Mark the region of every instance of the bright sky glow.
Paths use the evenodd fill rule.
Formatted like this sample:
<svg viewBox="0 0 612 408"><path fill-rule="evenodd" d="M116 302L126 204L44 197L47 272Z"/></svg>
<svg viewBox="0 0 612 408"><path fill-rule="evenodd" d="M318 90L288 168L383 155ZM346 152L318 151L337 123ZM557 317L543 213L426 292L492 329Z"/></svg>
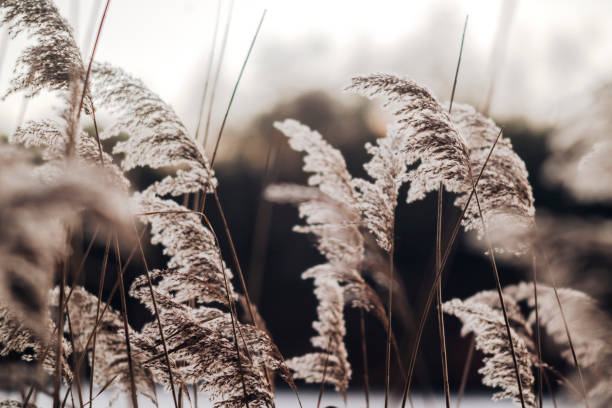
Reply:
<svg viewBox="0 0 612 408"><path fill-rule="evenodd" d="M464 17L469 13L469 24L456 100L482 105L489 85L489 57L504 0L464 1L422 1L236 0L216 104L219 116L227 101L261 14L266 7L268 13L238 93L231 117L233 127L289 96L314 87L339 94L351 75L358 73L390 71L424 82L443 100L449 97ZM611 66L612 58L612 2L602 0L568 1L542 0L538 1L518 1L510 29L505 61L497 76L492 114L499 117L522 117L538 123L554 123L573 98L612 78ZM141 79L174 107L190 129L194 129L214 23L217 0L115 0L111 3L96 59L118 65ZM96 26L105 0L58 0L61 11L75 26L80 43L86 46L92 20ZM0 105L0 131L7 132L13 128L22 105L20 95L10 97ZM6 87L14 60L26 40L10 41L0 72L0 86ZM26 118L43 117L50 108L50 98L38 98L27 106ZM222 0L223 16L228 12L229 0Z"/></svg>

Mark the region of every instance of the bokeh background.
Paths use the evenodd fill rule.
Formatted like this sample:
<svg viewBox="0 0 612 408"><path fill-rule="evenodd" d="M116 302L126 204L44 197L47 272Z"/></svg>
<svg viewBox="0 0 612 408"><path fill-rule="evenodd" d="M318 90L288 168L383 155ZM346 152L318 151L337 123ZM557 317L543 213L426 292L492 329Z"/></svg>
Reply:
<svg viewBox="0 0 612 408"><path fill-rule="evenodd" d="M235 82L263 10L268 10L231 110L215 166L219 182L219 193L250 291L276 343L287 358L310 351L311 323L316 317L312 282L299 279L302 271L321 261L309 238L290 230L299 221L294 207L268 204L261 196L265 185L277 181L305 182L300 156L289 149L284 139L271 125L290 116L316 129L344 153L351 174L364 177L363 163L368 160L363 144L383 135L388 118L379 106L341 92L353 74L390 71L427 85L444 101L450 97L465 16L470 15L455 100L486 110L503 128L528 167L538 213L598 221L612 216L612 206L578 201L558 183L551 183L544 170L555 134L587 109L597 91L612 80L612 2L604 0L530 2L514 0L401 2L393 1L362 1L134 0L111 2L96 58L117 65L138 77L174 107L192 133L196 131L217 13L220 25L212 61L213 73L220 64L220 75L211 111L211 136L207 148L210 153ZM396 270L404 294L396 298L394 323L404 363L411 350L414 332L433 273L435 233L435 200L433 196L412 205L400 204L397 221ZM487 258L471 243L474 237L462 233L457 241L444 276L444 298L464 297L495 286ZM14 94L0 103L0 131L6 135L25 120L55 115L52 96L42 95L27 101ZM561 282L586 291L611 308L608 247L596 258L587 258L580 276L563 276ZM89 52L104 2L99 0L59 0L60 9L72 23L85 53ZM441 389L440 359L436 323L432 317L426 329L414 387L423 392ZM370 380L375 389L384 386L385 331L374 318L366 317ZM457 320L446 318L451 390L458 388L470 340L460 338ZM363 385L358 312L347 307L347 344L353 368L352 389L358 389ZM26 40L8 41L1 32L0 86L6 89L12 66ZM502 283L512 283L526 278L525 271L511 263L501 263ZM446 237L459 213L447 196L444 211ZM130 318L137 325L150 318L138 302L130 301ZM135 184L147 184L161 174L138 170L132 174ZM468 381L468 391L482 390L474 361ZM163 265L165 260L159 248L149 247L151 266ZM556 347L545 342L545 358L564 369L563 361L555 359ZM143 267L136 260L127 275L129 280L142 272ZM401 388L399 369L394 366L393 387ZM93 288L98 278L93 270L85 283ZM222 34L228 28L226 50L221 58ZM213 206L208 206L214 225L221 225ZM88 264L95 265L101 255L95 251ZM101 111L99 121L104 127L105 117ZM224 253L230 253L223 239Z"/></svg>

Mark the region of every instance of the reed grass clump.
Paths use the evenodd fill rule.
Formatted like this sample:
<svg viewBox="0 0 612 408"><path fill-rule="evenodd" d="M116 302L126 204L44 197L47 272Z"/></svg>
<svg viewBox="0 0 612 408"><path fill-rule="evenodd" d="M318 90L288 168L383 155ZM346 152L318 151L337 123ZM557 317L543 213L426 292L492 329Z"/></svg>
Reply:
<svg viewBox="0 0 612 408"><path fill-rule="evenodd" d="M171 394L175 408L197 403L198 392L206 393L214 407L274 407L276 375L295 391L297 404L302 405L294 379L320 385L318 405L327 383L346 397L354 372L346 343L348 306L360 312L366 396L369 405L364 315L371 312L386 333L385 405L390 405L392 360L402 367L403 406L409 398L416 358L428 313L437 295L438 321L447 407L450 403L444 312L461 320L463 336L472 335L474 347L483 352L482 383L493 389L492 399L508 399L524 407L541 406L543 378L553 377L587 406L605 407L612 401L612 352L608 342L612 329L610 317L591 296L574 289L558 287L553 269L545 284L538 281L535 271L551 266L547 259L562 247L571 269L580 269L579 256L585 248L604 248L610 234L589 235L574 224L589 240L573 245L549 222L536 218L533 193L526 167L500 126L468 104L441 103L427 87L387 73L353 77L345 91L382 101L392 118L385 135L364 145L368 155L363 178L352 176L341 151L333 147L320 133L291 118L274 124L293 150L303 153L303 170L310 175L306 186L278 182L267 187L264 196L271 202L296 205L301 222L293 231L311 236L322 261L303 272L302 279L312 280L317 303L311 352L285 360L250 297L218 193L219 182L213 169L216 148L210 160L196 134L192 136L174 110L141 81L117 67L93 60L84 60L69 26L51 0L25 1L0 0L1 21L12 37L25 33L33 42L19 57L8 93L22 92L29 98L43 91L56 93L58 118L28 121L17 128L0 148L0 387L21 391L22 399L2 401L0 407L33 406L38 392L51 394L54 407L94 405L94 389L128 395L131 404L137 407L139 394L158 407L158 385ZM395 264L397 234L410 226L397 223L397 209L438 191L438 209L435 271L408 364L404 364L393 326L393 293L397 290ZM496 287L463 299L443 300L441 278L461 227L475 231L484 253L489 257ZM498 254L534 269L531 280L501 287ZM541 334L548 335L561 350L561 357L575 367L576 376L567 377L543 360ZM461 213L442 247L442 195L450 193ZM583 158L579 167L592 178L608 149L598 141ZM164 173L161 178L144 187L130 181L130 172L139 167ZM146 231L151 245L160 245L166 258L162 267L151 268L143 238ZM128 299L136 299L152 317L140 327L128 315ZM85 261L95 242L104 244L103 260L94 268ZM97 127L96 111L107 111L113 120L103 130ZM82 255L72 244L78 233L92 241ZM139 262L140 272L133 280L125 276L131 262ZM219 226L208 217L211 199L222 222ZM386 297L371 285L372 275L388 289ZM84 284L83 275L95 276L97 292ZM95 127L89 133L84 130L82 119L90 117ZM231 102L218 135L220 140Z"/></svg>

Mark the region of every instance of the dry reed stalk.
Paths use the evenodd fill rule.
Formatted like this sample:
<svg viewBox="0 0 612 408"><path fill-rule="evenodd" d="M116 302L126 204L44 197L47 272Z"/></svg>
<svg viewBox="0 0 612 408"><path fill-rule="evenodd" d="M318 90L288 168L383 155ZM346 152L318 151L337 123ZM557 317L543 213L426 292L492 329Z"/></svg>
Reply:
<svg viewBox="0 0 612 408"><path fill-rule="evenodd" d="M111 239L112 236L109 234L106 242L104 254L98 287L97 301L96 312L96 322L99 318L100 310L100 304L102 297L102 292L103 292L108 262ZM92 350L92 358L89 393L90 408L92 408L93 398L93 387L95 371L96 342L97 330L94 331Z"/></svg>
<svg viewBox="0 0 612 408"><path fill-rule="evenodd" d="M84 101L87 94L89 80L96 50L98 45L102 29L110 4L110 0L107 0L98 28L91 55L88 65L84 81L83 82L83 89L77 114L77 124L80 117ZM90 99L90 108L94 126L96 141L98 145L99 152L100 164L104 167L103 149L100 141L93 100Z"/></svg>
<svg viewBox="0 0 612 408"><path fill-rule="evenodd" d="M440 340L440 346L443 377L445 397L446 407L450 408L450 391L448 373L448 368L446 342L444 324L444 317L442 307L442 281L441 278L438 282L437 295L438 319L438 328ZM436 255L435 265L436 271L439 267L441 262L442 230L442 219L443 187L441 183L438 193L436 240Z"/></svg>
<svg viewBox="0 0 612 408"><path fill-rule="evenodd" d="M76 350L74 340L74 332L72 328L72 324L70 316L69 308L67 306L66 315L66 319L68 324L70 340L71 344L72 350ZM83 405L83 400L81 388L80 372L78 372L73 369L74 377L76 380L77 384L76 384L79 401L79 406L82 407ZM72 387L71 387L71 394L73 394ZM75 405L73 400L73 406ZM74 366L74 361L73 364Z"/></svg>
<svg viewBox="0 0 612 408"><path fill-rule="evenodd" d="M253 325L261 329L263 328L258 326L259 320L255 319L255 315L253 310L253 306L249 296L246 284L240 263L238 259L236 249L232 239L228 224L218 196L217 189L214 187L213 193L216 205L222 220L223 225L227 240L229 244L232 258L240 279L240 283L246 300L249 316ZM268 369L264 365L263 369L268 386L272 393L272 381ZM245 347L248 352L248 348L245 341Z"/></svg>
<svg viewBox="0 0 612 408"><path fill-rule="evenodd" d="M470 370L471 362L472 360L476 342L473 335L468 349L468 352L462 373L460 385L457 397L456 408L459 408L464 395L466 385Z"/></svg>
<svg viewBox="0 0 612 408"><path fill-rule="evenodd" d="M209 106L206 123L202 145L205 150L207 144L213 108L215 100L215 96L218 83L223 62L226 48L228 35L233 13L234 0L230 0L228 15L225 26L218 60L217 67L213 81L213 84L209 101Z"/></svg>
<svg viewBox="0 0 612 408"><path fill-rule="evenodd" d="M138 408L137 391L134 375L131 347L129 335L129 328L127 312L126 293L124 283L123 269L121 263L121 258L118 239L116 233L114 238L115 246L115 250L118 272L117 278L119 282L120 291L121 307L127 354L129 375L132 404L133 408Z"/></svg>
<svg viewBox="0 0 612 408"><path fill-rule="evenodd" d="M461 227L461 223L471 201L472 197L486 167L496 145L503 132L500 131L495 141L491 147L487 156L482 166L479 174L474 183L474 187L470 192L465 205L454 227L444 253L440 267L437 271L426 301L424 310L420 320L416 338L411 355L406 382L404 387L401 407L404 408L406 403L409 392L416 361L416 356L418 352L426 318L429 312L437 286L447 262L449 255L458 233Z"/></svg>
<svg viewBox="0 0 612 408"><path fill-rule="evenodd" d="M534 295L535 323L535 332L537 352L538 361L542 362L541 336L540 331L540 326L539 309L537 293L538 292L537 285L537 269L536 256L534 252L532 255L532 275L534 291ZM542 368L540 363L537 368L538 376L538 393L539 407L542 408L543 404L542 376Z"/></svg>
<svg viewBox="0 0 612 408"><path fill-rule="evenodd" d="M162 326L152 284L147 260L146 259L140 238L139 237L137 243L141 258L145 268L146 276L154 312L158 327L162 343L164 355L168 371L169 380L175 407L178 408L178 403L174 383L171 365L165 337ZM135 235L138 235L135 224L133 224Z"/></svg>
<svg viewBox="0 0 612 408"><path fill-rule="evenodd" d="M56 344L57 342L56 357L56 368L54 381L53 402L53 408L59 408L60 401L59 396L60 396L61 376L62 366L61 362L63 339L63 331L59 329L57 331L57 337ZM57 328L63 327L64 313L64 291L66 280L66 268L64 264L60 267L61 271L60 284L60 294L57 321Z"/></svg>
<svg viewBox="0 0 612 408"><path fill-rule="evenodd" d="M200 142L200 129L204 110L208 94L208 90L210 78L210 74L211 74L216 47L217 37L220 19L221 4L221 0L217 0L216 15L213 33L208 57L205 80L204 87L201 98L197 124L196 128L195 137L196 141ZM205 149L205 141L203 141L203 146ZM195 202L199 202L197 198Z"/></svg>
<svg viewBox="0 0 612 408"><path fill-rule="evenodd" d="M549 265L548 257L544 251L542 251L543 258L546 266L559 310L563 323L573 361L578 373L581 387L581 391L584 402L586 408L589 408L587 393L583 375L576 353L563 307L560 300L555 277L553 272Z"/></svg>
<svg viewBox="0 0 612 408"><path fill-rule="evenodd" d="M389 282L387 320L388 318L387 335L386 358L385 390L385 408L388 407L390 392L390 382L391 360L391 348L392 318L393 290L394 250L395 246L394 237L394 227L391 232L390 249L388 253L388 276ZM390 224L394 225L395 223L394 219L392 219Z"/></svg>
<svg viewBox="0 0 612 408"><path fill-rule="evenodd" d="M238 338L236 329L237 321L238 321L236 313L234 301L230 293L230 288L225 270L223 272L224 284L228 303L230 310L231 321L235 348L238 364L239 373L241 380L243 391L243 397L246 408L249 408L249 404L247 396L246 384L243 371L241 356L238 343ZM220 248L218 238L214 231L210 222L207 217L203 215L203 217L213 235L215 240L217 243L217 248ZM218 255L221 263L223 260L220 249L218 249ZM247 344L245 341L245 349L249 350ZM252 316L252 309L250 308L249 310ZM215 195L217 202L219 198ZM253 316L253 323L255 321Z"/></svg>
<svg viewBox="0 0 612 408"><path fill-rule="evenodd" d="M217 137L210 161L210 167L213 168L216 157L226 123L239 85L254 46L264 20L267 10L264 10L260 19L259 23L251 41L250 45L245 58L243 61L240 72L234 85L232 93L224 114L224 115ZM206 194L204 193L199 210L204 213ZM208 132L208 120L207 123L206 135ZM214 87L213 90L213 95L210 97L214 99ZM212 171L209 175L209 178L212 177ZM212 99L210 108L212 109Z"/></svg>
<svg viewBox="0 0 612 408"><path fill-rule="evenodd" d="M87 355L87 351L93 338L94 334L98 330L98 326L99 326L116 292L119 287L119 279L117 279L110 292L104 307L100 313L98 320L95 323L93 327L83 348L84 350L79 357L76 365L78 371ZM136 252L136 248L134 247L131 252L123 267L123 270L119 271L123 274L131 262ZM34 387L31 387L26 397L24 404L26 405L30 399L34 390ZM143 230L140 237L141 238L145 231ZM43 355L45 355L48 349L48 347Z"/></svg>
<svg viewBox="0 0 612 408"><path fill-rule="evenodd" d="M484 232L485 240L488 247L489 258L492 265L498 294L506 328L508 341L510 348L515 371L520 400L522 408L526 407L522 381L513 340L505 304L501 285L493 248L490 241L482 212L478 195L476 188L474 185L475 196L482 224L482 229Z"/></svg>
<svg viewBox="0 0 612 408"><path fill-rule="evenodd" d="M366 404L366 408L369 408L370 404L370 389L369 382L367 345L366 344L366 334L364 313L363 309L360 309L360 318L361 340L361 345L363 365L364 387L365 396Z"/></svg>
<svg viewBox="0 0 612 408"><path fill-rule="evenodd" d="M442 279L438 279L437 299L438 305L438 326L440 342L442 367L446 408L450 408L450 390L448 374L448 368L446 342L444 324L444 316L442 308ZM436 240L436 247L435 266L436 270L441 266L442 224L443 184L441 180L438 189L437 217ZM455 94L461 62L468 20L468 16L466 14L461 41L458 59L455 72L448 111L450 116Z"/></svg>
<svg viewBox="0 0 612 408"><path fill-rule="evenodd" d="M270 224L272 216L272 205L265 198L265 188L277 179L278 171L278 167L277 162L280 155L280 145L272 138L268 145L264 168L262 186L262 190L259 196L255 218L255 225L252 239L251 254L249 262L249 268L247 274L249 278L248 282L249 292L255 305L260 306L260 302L263 280L265 259L269 238Z"/></svg>
<svg viewBox="0 0 612 408"><path fill-rule="evenodd" d="M329 338L328 345L326 349L326 356L321 379L317 401L317 408L320 408L320 406L323 394L326 378L328 367L329 362L329 358L332 354L331 351L331 347L332 337L330 336Z"/></svg>

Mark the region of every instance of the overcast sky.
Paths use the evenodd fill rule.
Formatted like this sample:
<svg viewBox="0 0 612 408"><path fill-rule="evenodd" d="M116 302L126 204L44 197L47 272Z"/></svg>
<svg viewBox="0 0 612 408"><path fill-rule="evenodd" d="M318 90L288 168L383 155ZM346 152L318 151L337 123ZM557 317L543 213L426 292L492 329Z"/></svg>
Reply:
<svg viewBox="0 0 612 408"><path fill-rule="evenodd" d="M439 1L235 0L228 43L216 100L220 113L225 105L262 12L269 10L241 85L230 119L230 125L239 126L248 117L264 111L285 98L313 88L324 89L339 95L352 74L372 72L392 72L418 80L432 88L442 100L449 97L465 14L470 15L456 99L480 106L484 103L491 76L490 56L502 8L510 10L511 21L505 57L496 77L492 113L496 117L522 117L538 123L555 123L575 97L612 78L612 2L604 0L561 1L549 0L511 2L506 0ZM112 0L96 59L118 65L141 79L175 108L189 128L194 128L213 31L217 0ZM97 22L105 0L59 0L61 12L75 25L80 43L87 49L93 20ZM21 107L20 95L10 97L0 105L0 130L6 132L13 127ZM0 74L0 86L6 86L14 60L26 42L22 40L9 43ZM39 98L28 106L26 119L48 114L49 98ZM227 16L229 0L222 0L222 17Z"/></svg>

